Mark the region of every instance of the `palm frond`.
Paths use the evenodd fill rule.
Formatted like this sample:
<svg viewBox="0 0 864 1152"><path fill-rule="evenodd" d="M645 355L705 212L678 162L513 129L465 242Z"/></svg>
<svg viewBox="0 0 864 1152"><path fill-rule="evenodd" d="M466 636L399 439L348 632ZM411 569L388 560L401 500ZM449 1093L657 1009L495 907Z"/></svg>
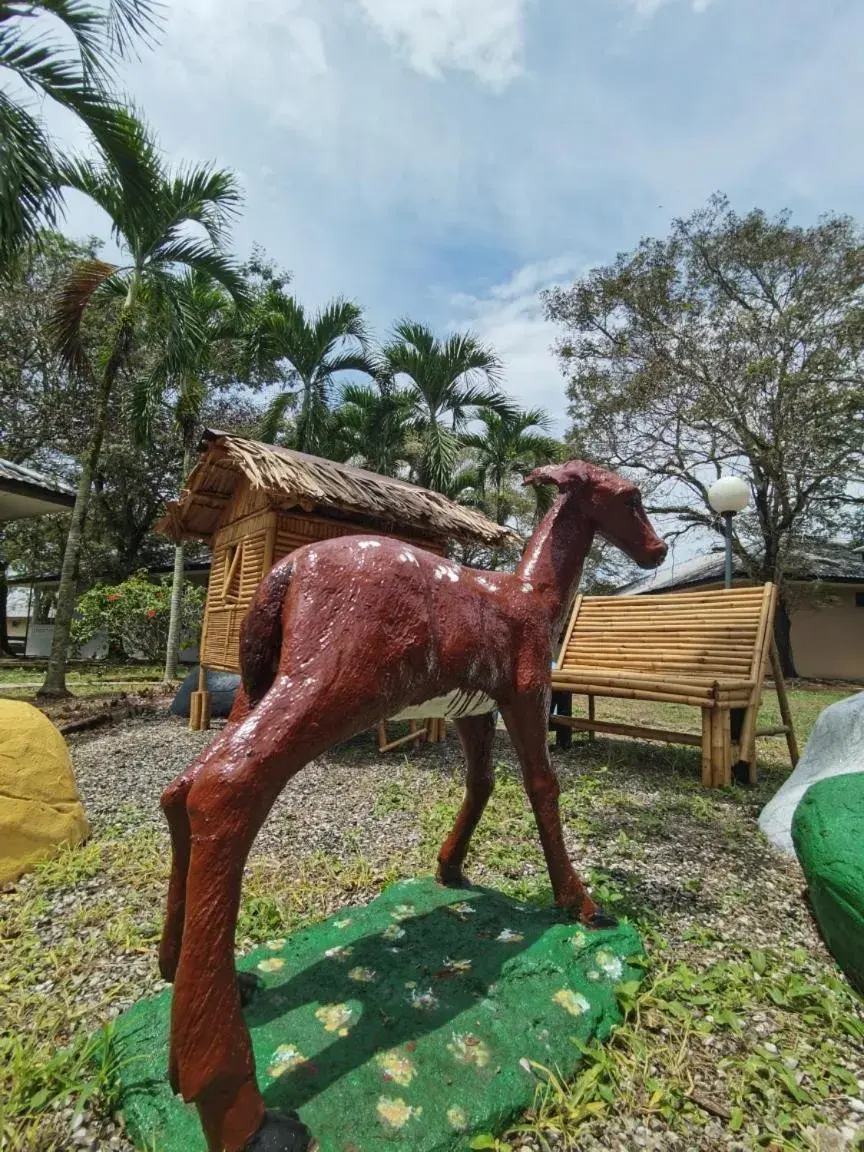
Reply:
<svg viewBox="0 0 864 1152"><path fill-rule="evenodd" d="M353 338L365 346L368 336L362 310L356 303L338 297L330 302L316 315L312 326L315 334L315 340L319 347L326 348L340 339Z"/></svg>
<svg viewBox="0 0 864 1152"><path fill-rule="evenodd" d="M73 188L92 199L110 216L115 239L134 247L134 237L145 230L158 204L158 192L161 181L161 159L155 142L147 126L131 111L118 105L105 104L94 108L85 122L96 140L102 159L101 164L75 157L59 157L57 163L59 185Z"/></svg>
<svg viewBox="0 0 864 1152"><path fill-rule="evenodd" d="M109 0L105 21L107 38L110 49L118 56L125 58L133 54L135 46L139 42L150 48L162 30L164 5L156 0Z"/></svg>
<svg viewBox="0 0 864 1152"><path fill-rule="evenodd" d="M41 126L27 111L11 101L5 92L0 91L0 271L7 272L16 254L25 243L35 241L42 226L53 227L62 208L51 145Z"/></svg>
<svg viewBox="0 0 864 1152"><path fill-rule="evenodd" d="M81 372L87 367L87 360L81 340L81 329L83 317L96 292L119 272L116 266L99 260L80 261L72 270L57 293L48 326L49 333L62 360L74 371Z"/></svg>
<svg viewBox="0 0 864 1152"><path fill-rule="evenodd" d="M239 266L234 260L216 249L207 241L175 235L170 236L152 250L148 260L150 266L170 264L179 264L206 274L225 288L235 302L246 305L248 301L248 288Z"/></svg>
<svg viewBox="0 0 864 1152"><path fill-rule="evenodd" d="M95 80L103 76L107 68L105 33L106 29L104 14L97 10L89 0L42 0L38 7L61 22L74 38L78 51L85 79Z"/></svg>
<svg viewBox="0 0 864 1152"><path fill-rule="evenodd" d="M137 374L132 381L128 403L129 425L133 442L140 447L145 446L151 438L157 415L162 405L162 399L168 383L164 373L164 365L159 364L148 374Z"/></svg>
<svg viewBox="0 0 864 1152"><path fill-rule="evenodd" d="M420 354L431 355L436 349L437 341L431 329L422 323L403 318L394 325L392 344L405 344L411 346Z"/></svg>
<svg viewBox="0 0 864 1152"><path fill-rule="evenodd" d="M168 217L178 223L192 221L201 225L214 245L218 245L223 241L226 229L239 212L243 199L242 192L238 179L233 172L208 165L191 165L180 170L169 183L165 190L166 209Z"/></svg>
<svg viewBox="0 0 864 1152"><path fill-rule="evenodd" d="M325 375L329 377L338 372L349 371L361 372L370 375L374 374L374 366L369 357L361 352L343 352L334 354L326 359L323 364Z"/></svg>
<svg viewBox="0 0 864 1152"><path fill-rule="evenodd" d="M499 384L501 376L501 363L496 353L489 347L482 344L471 333L454 333L447 337L440 349L440 357L445 370L454 380L466 375L472 379L480 373L492 385Z"/></svg>
<svg viewBox="0 0 864 1152"><path fill-rule="evenodd" d="M518 416L519 411L518 404L514 401L496 389L477 385L467 384L458 389L458 393L454 397L454 405L461 413L467 408L477 408L488 409L504 417L510 418Z"/></svg>
<svg viewBox="0 0 864 1152"><path fill-rule="evenodd" d="M422 447L422 480L425 485L437 491L444 491L452 475L459 453L459 439L453 433L435 420L429 422L421 433Z"/></svg>
<svg viewBox="0 0 864 1152"><path fill-rule="evenodd" d="M274 443L283 426L285 413L295 405L296 398L294 393L287 391L281 391L270 404L261 423L257 438L264 443Z"/></svg>
<svg viewBox="0 0 864 1152"><path fill-rule="evenodd" d="M124 213L124 189L113 169L102 165L95 165L85 160L76 158L60 159L57 170L57 179L60 186L73 189L81 193L103 210L112 222L112 233L115 240L122 242L123 238L121 231Z"/></svg>

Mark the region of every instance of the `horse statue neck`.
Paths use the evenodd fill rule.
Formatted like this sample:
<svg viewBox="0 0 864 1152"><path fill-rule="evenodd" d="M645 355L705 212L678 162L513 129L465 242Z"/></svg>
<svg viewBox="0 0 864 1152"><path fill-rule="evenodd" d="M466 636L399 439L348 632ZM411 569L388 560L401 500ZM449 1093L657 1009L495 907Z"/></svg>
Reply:
<svg viewBox="0 0 864 1152"><path fill-rule="evenodd" d="M518 578L532 585L535 593L549 617L551 635L557 636L582 573L584 562L594 538L594 526L582 510L580 500L562 493L557 498L531 537L515 572Z"/></svg>

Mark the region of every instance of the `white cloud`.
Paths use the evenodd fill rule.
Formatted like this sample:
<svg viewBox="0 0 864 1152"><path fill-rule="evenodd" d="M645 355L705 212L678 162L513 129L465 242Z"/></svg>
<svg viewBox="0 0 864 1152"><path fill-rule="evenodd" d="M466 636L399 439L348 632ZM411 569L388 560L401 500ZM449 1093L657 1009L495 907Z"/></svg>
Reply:
<svg viewBox="0 0 864 1152"><path fill-rule="evenodd" d="M405 57L417 72L436 78L449 69L472 73L482 84L495 91L500 91L521 73L525 14L528 0L356 0L372 25L389 44Z"/></svg>
<svg viewBox="0 0 864 1152"><path fill-rule="evenodd" d="M649 18L653 16L662 8L676 2L676 0L622 0L634 9L638 16ZM705 12L715 0L686 0L688 7L695 13L700 14Z"/></svg>
<svg viewBox="0 0 864 1152"><path fill-rule="evenodd" d="M460 294L451 300L455 315L448 327L469 328L482 339L492 344L503 360L505 373L504 388L525 407L542 407L553 417L555 434L563 435L567 427L566 383L552 348L560 332L544 316L539 292L557 284L571 282L587 270L585 264L569 256L523 266L509 280L493 286L481 295Z"/></svg>
<svg viewBox="0 0 864 1152"><path fill-rule="evenodd" d="M302 130L308 123L308 110L313 101L321 101L328 61L324 37L324 24L318 6L308 0L248 0L243 4L226 3L222 0L175 0L168 8L169 16L159 56L163 72L162 83L188 92L191 98L200 97L202 85L219 101L255 102L265 109L266 120Z"/></svg>

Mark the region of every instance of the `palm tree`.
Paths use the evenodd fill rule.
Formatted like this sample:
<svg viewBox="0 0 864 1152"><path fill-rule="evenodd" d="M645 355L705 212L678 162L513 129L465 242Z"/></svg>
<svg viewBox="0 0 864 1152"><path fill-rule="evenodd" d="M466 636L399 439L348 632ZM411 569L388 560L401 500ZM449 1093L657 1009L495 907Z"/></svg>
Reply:
<svg viewBox="0 0 864 1152"><path fill-rule="evenodd" d="M504 414L514 411L512 405L497 388L500 376L500 363L494 351L469 334L454 334L441 341L424 324L403 320L397 324L390 342L382 351L379 373L392 380L399 376L408 376L407 390L412 402L412 426L419 440L418 479L425 486L443 491L453 470L461 442L459 437L477 410L487 409Z"/></svg>
<svg viewBox="0 0 864 1152"><path fill-rule="evenodd" d="M303 452L318 453L326 446L328 418L335 388L334 375L347 371L373 372L373 367L367 352L367 334L360 306L342 299L336 299L310 318L298 300L281 292L272 293L267 307L251 318L252 330L249 337L257 356L271 362L285 360L291 365L299 394L299 412L296 422L295 446ZM271 401L259 435L266 442L273 443L282 428L286 411L296 403L296 393L285 389Z"/></svg>
<svg viewBox="0 0 864 1152"><path fill-rule="evenodd" d="M235 299L244 300L244 283L235 264L221 249L226 227L239 206L240 196L234 174L206 166L191 167L169 173L144 129L139 124L136 139L139 161L152 192L143 200L127 195L118 174L107 165L66 164L63 175L65 183L87 195L109 215L116 244L128 255L128 262L118 266L98 260L80 261L59 293L52 329L62 357L74 370L90 374L97 384L91 438L85 453L62 566L50 660L41 694L55 696L66 695L65 668L76 590L76 572L92 479L101 450L112 392L120 373L128 369L143 321L152 314L171 312L176 326L194 326L194 319L186 313L176 271L180 266L194 269L221 283ZM99 303L113 308L114 321L96 363L90 360L82 343L82 327L86 314ZM194 224L200 235L191 235Z"/></svg>
<svg viewBox="0 0 864 1152"><path fill-rule="evenodd" d="M407 460L410 454L409 438L414 407L413 396L405 389L394 388L384 380L373 385L349 384L343 388L340 406L335 414L336 420L335 439L342 448L346 459L356 459L361 466L386 475L395 476L400 464Z"/></svg>
<svg viewBox="0 0 864 1152"><path fill-rule="evenodd" d="M493 500L493 513L497 523L504 524L513 509L512 482L538 465L560 459L562 450L558 441L546 434L550 421L548 414L539 408L505 415L489 410L480 411L477 416L484 429L463 436L463 444L472 450L475 455L482 489L491 489Z"/></svg>
<svg viewBox="0 0 864 1152"><path fill-rule="evenodd" d="M221 344L238 335L238 313L232 297L210 274L191 266L177 280L167 315L162 317L164 330L160 342L160 353L149 373L136 378L132 392L132 421L135 440L141 444L147 443L157 407L165 403L166 394L170 396L172 416L183 444L183 477L187 477L193 466L197 436L208 395L208 387ZM181 541L175 545L170 617L163 680L167 683L176 679L179 660L181 613L185 559L185 544ZM184 318L182 323L176 323L177 313Z"/></svg>
<svg viewBox="0 0 864 1152"><path fill-rule="evenodd" d="M81 0L36 0L25 2L0 3L0 71L41 101L47 100L72 112L88 130L104 161L111 164L128 193L143 196L148 190L144 181L147 174L136 163L135 130L130 115L109 92L113 61L128 54L136 41L147 41L154 28L157 5L150 0L110 0L106 7ZM12 95L6 88L0 91L0 271L5 272L16 252L25 242L38 239L41 228L54 225L62 207L62 185L57 173L62 159L47 132L42 109ZM52 24L65 34L59 41L50 32Z"/></svg>

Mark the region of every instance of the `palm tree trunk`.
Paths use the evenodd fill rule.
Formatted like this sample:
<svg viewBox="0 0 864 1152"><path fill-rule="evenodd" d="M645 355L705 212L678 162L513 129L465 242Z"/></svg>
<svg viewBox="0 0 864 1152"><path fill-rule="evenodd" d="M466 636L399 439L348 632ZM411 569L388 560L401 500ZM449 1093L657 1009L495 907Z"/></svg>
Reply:
<svg viewBox="0 0 864 1152"><path fill-rule="evenodd" d="M116 373L110 371L110 366L104 373L96 408L93 433L84 459L65 548L53 630L51 654L44 682L39 691L39 696L60 697L69 695L66 685L66 667L71 627L77 595L77 573L92 482L100 454L108 417L108 405Z"/></svg>
<svg viewBox="0 0 864 1152"><path fill-rule="evenodd" d="M110 399L114 384L130 352L132 336L132 315L140 285L140 275L136 272L130 283L121 314L111 354L105 366L97 399L92 436L84 459L65 548L53 630L51 653L45 679L37 695L60 698L69 695L66 684L66 669L71 627L77 595L78 566L84 535L84 527L93 479L96 470L107 425Z"/></svg>
<svg viewBox="0 0 864 1152"><path fill-rule="evenodd" d="M303 378L303 397L300 416L297 429L297 446L299 451L309 453L312 449L310 443L310 428L313 399L312 393L313 381Z"/></svg>
<svg viewBox="0 0 864 1152"><path fill-rule="evenodd" d="M181 608L183 592L184 562L184 545L182 541L175 546L174 566L166 657L163 679L165 683L176 681L179 659L181 619ZM185 439L183 462L183 475L184 481L191 471L193 454L190 441L191 437L187 435Z"/></svg>

